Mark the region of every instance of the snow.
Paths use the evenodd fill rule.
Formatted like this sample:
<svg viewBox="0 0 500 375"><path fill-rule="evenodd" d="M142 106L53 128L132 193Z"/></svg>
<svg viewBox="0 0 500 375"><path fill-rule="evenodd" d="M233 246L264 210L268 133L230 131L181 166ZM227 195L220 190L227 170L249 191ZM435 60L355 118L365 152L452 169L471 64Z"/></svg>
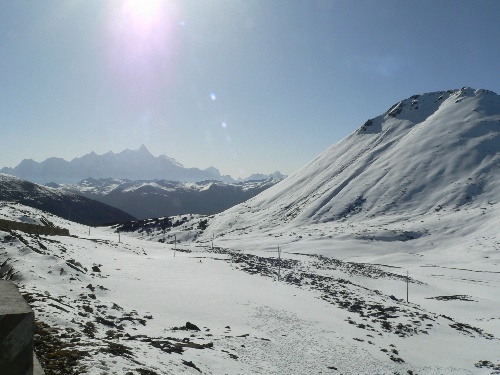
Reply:
<svg viewBox="0 0 500 375"><path fill-rule="evenodd" d="M68 191L76 193L89 193L97 196L102 195L106 195L116 190L124 192L134 192L145 187L149 187L159 191L169 192L182 191L205 191L210 189L212 185L227 186L232 186L243 191L271 186L279 181L279 179L273 178L258 180L229 183L213 180L194 182L183 182L167 180L139 180L135 181L114 179L98 179L88 178L74 185L70 184L61 184L60 187L63 191Z"/></svg>
<svg viewBox="0 0 500 375"><path fill-rule="evenodd" d="M122 226L88 228L18 204L4 203L0 208L0 217L16 220L42 217L70 231L69 237L0 233L0 265L0 275L9 274L24 293L30 293L37 320L67 333L68 348L91 354L80 358L79 365L85 374L122 373L147 369L157 374L199 374L192 364L205 374L407 374L487 374L500 373L500 238L498 234L500 183L500 99L492 91L465 89L420 95L404 100L316 158L304 168L250 200L216 216L185 215L169 218L171 224L162 228L158 221L144 221L141 227L128 231ZM188 321L200 327L200 332L181 329ZM111 350L114 344L124 345L130 352ZM95 325L95 333L88 328L89 321ZM169 349L182 347L182 354ZM283 253L278 261L278 245Z"/></svg>
<svg viewBox="0 0 500 375"><path fill-rule="evenodd" d="M321 298L323 293L311 284L298 285L277 281L276 270L271 278L245 272L245 264L227 254L208 251L207 247L190 241L177 244L175 254L173 246L121 234L121 243L112 229L88 228L44 213L54 224L68 228L73 237L36 237L20 233L33 249L41 243L48 249L39 254L17 240L0 245L0 254L18 273L17 283L23 291L37 295L40 299L32 304L38 320L62 329L72 328L81 333L87 323L102 318L116 322L129 314L145 320L146 326L136 322L125 323L121 334L142 337L131 341L124 337L113 340L131 349L133 356L115 356L101 351L106 345L106 332L119 329L96 323L95 339L82 334L77 350L90 351L91 357L83 357L79 363L86 366L86 373L99 374L104 371L121 373L146 368L159 373L199 373L183 364L183 360L192 362L206 374L228 373L232 374L329 373L331 365L343 374L404 372L453 374L488 373L473 366L481 359L499 363L500 311L498 238L490 237L492 248L485 246L470 256L450 260L444 246L419 257L417 249L410 250L405 242L394 241L397 246L379 251L376 256L366 249L358 249L355 241L345 240L344 255L356 249L360 251L355 257L358 262L385 262L386 266L373 266L379 270L403 276L408 268L411 277L423 284L410 283L410 303L405 302L406 282L387 277L375 278L348 274L349 263L336 267L314 265L315 257L293 253L297 249L285 247L283 259L296 260L303 264L295 274L307 272L336 279L346 279L354 284L347 290L359 300L388 307L393 306L418 314L428 314L433 320L424 320L423 324L433 324L426 334L417 334L405 337L381 329L379 324ZM187 339L199 344L213 343L213 349L186 349L183 354L166 354L143 340L160 340L168 338ZM441 314L496 336L493 340L474 333L465 334L451 328ZM42 212L19 205L7 204L1 208L2 216L30 215L37 218ZM200 332L176 331L171 328L183 326L188 320L201 328ZM467 295L472 301L428 299L428 297ZM249 251L249 255L275 258L277 254L266 249ZM405 363L394 363L382 349L396 350ZM398 314L393 323L411 324L413 318ZM88 272L76 272L67 262L85 267ZM93 308L93 313L82 317L84 303ZM311 239L301 250L322 242ZM491 235L491 228L485 228L481 236ZM371 330L359 328L360 324L372 325ZM491 255L487 263L482 260L484 253ZM95 264L101 272L90 272ZM89 283L96 289L93 293L88 288ZM390 300L393 294L399 301Z"/></svg>

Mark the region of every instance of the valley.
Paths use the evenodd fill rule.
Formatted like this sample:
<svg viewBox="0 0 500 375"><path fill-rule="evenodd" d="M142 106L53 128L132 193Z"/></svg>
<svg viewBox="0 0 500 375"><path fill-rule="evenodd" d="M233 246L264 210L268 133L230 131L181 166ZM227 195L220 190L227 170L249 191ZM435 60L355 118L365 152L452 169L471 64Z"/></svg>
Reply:
<svg viewBox="0 0 500 375"><path fill-rule="evenodd" d="M77 223L39 209L24 190L24 201L0 201L0 222L37 224L59 229L56 235L24 230L23 224L0 228L0 278L14 281L36 313L35 349L47 373L82 374L311 374L499 374L500 370L500 240L498 233L500 184L500 99L494 92L466 88L423 94L404 99L325 151L301 169L249 199L218 214L205 215L193 213L132 220L97 227Z"/></svg>
<svg viewBox="0 0 500 375"><path fill-rule="evenodd" d="M318 255L320 237L313 231L303 231L303 241L284 243L280 261L274 246L241 248L241 241L215 239L214 245L192 241L193 228L204 217L194 217L166 232L180 240L177 244L157 242L164 235L161 229L143 236L138 230L118 237L115 228L91 228L90 235L86 227L48 215L48 220L69 230L71 236L59 237L22 234L8 238L4 233L0 253L5 262L0 271L10 273L36 312L41 362L47 366L62 366L68 374L113 372L134 374L203 373L266 374L315 372L348 374L385 372L396 373L448 373L471 374L488 369L493 373L500 344L499 285L500 245L493 236L487 246L475 244L473 253L465 250L476 241L453 248L462 257L450 260L441 244L432 251L425 251L426 243L408 245L408 241L393 241L399 252L381 251L375 241L354 239L344 241L344 253L337 251L335 257ZM2 217L37 217L41 212L18 205L4 205L0 211ZM440 344L429 351L422 350L429 339ZM409 302L406 302L406 273L409 269ZM363 228L350 226L344 232L354 234ZM62 357L53 356L57 347L64 351ZM439 234L429 234L438 244ZM67 362L68 351L75 360ZM268 236L275 240L287 238Z"/></svg>

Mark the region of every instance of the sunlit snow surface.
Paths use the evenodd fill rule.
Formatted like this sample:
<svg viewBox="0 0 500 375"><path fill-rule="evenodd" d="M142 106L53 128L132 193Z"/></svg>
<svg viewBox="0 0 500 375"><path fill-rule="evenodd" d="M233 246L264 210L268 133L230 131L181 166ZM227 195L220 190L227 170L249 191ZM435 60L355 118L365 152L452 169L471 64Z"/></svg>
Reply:
<svg viewBox="0 0 500 375"><path fill-rule="evenodd" d="M68 334L64 340L75 350L91 353L78 362L90 374L135 372L144 368L159 374L199 374L192 364L205 374L393 374L488 374L500 371L500 238L498 234L500 183L498 164L500 123L498 95L484 91L467 89L424 95L404 101L330 149L295 174L256 197L215 217L184 216L171 219L162 229L161 221L141 222L141 227L125 232L124 227L90 229L17 204L4 204L0 209L0 218L22 221L44 217L59 226L68 228L72 237L36 237L17 231L16 236L0 231L0 264L7 260L0 273L10 272L22 291L30 293L37 320ZM189 321L199 327L200 331L174 330ZM283 250L281 263L276 258L278 245ZM410 276L407 301L406 273ZM91 321L96 332L88 328Z"/></svg>

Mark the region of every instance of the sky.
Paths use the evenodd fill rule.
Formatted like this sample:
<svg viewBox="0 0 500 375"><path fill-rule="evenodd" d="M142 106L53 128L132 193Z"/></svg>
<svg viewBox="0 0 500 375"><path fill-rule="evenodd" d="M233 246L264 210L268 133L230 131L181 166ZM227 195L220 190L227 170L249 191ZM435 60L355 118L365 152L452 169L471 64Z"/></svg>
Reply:
<svg viewBox="0 0 500 375"><path fill-rule="evenodd" d="M500 1L496 0L272 0L108 0L54 0L48 1L0 0L0 127L1 141L0 167L14 167L24 159L42 161L49 157L60 157L69 160L94 151L99 154L139 148L143 143L155 157L163 153L188 167L206 168L212 166L236 178L256 173L271 173L277 170L290 174L357 129L368 119L380 115L395 103L416 94L466 87L490 89L500 94Z"/></svg>

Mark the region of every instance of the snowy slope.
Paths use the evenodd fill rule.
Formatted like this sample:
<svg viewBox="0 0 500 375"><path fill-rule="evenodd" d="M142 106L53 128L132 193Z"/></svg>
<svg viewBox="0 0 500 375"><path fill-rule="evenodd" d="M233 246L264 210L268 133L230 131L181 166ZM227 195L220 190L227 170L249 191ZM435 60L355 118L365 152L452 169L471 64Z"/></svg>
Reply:
<svg viewBox="0 0 500 375"><path fill-rule="evenodd" d="M39 330L37 350L42 358L75 358L65 366L65 373L210 374L500 374L500 312L499 161L500 103L496 93L465 88L457 91L426 94L404 100L328 150L293 175L250 200L211 218L194 215L152 220L99 229L90 229L21 205L5 204L0 209L0 218L34 223L42 217L70 231L71 237L47 236L0 232L0 277L12 278L26 294L36 313ZM195 323L201 331L190 330L186 322Z"/></svg>
<svg viewBox="0 0 500 375"><path fill-rule="evenodd" d="M368 121L357 131L324 152L303 168L250 201L235 207L218 216L210 225L211 232L228 235L244 228L255 230L287 227L294 228L307 225L326 223L355 223L385 217L387 221L417 218L421 215L449 212L464 209L485 208L497 203L500 193L500 97L494 92L464 88L460 90L417 95L398 103L382 115ZM424 228L415 228L420 233Z"/></svg>
<svg viewBox="0 0 500 375"><path fill-rule="evenodd" d="M69 229L71 236L38 236L20 232L0 232L0 277L13 279L35 310L37 323L36 350L44 367L67 374L131 373L136 374L306 374L310 373L375 374L395 373L442 374L486 374L500 369L500 326L498 284L498 273L473 274L473 278L483 280L475 285L464 284L461 295L450 295L448 288L461 282L453 277L454 270L431 269L450 277L436 281L432 276L421 274L410 279L411 300L408 304L403 297L407 283L398 268L339 261L331 258L285 253L279 269L275 253L261 252L250 254L218 248L210 251L191 242L183 242L175 246L124 236L108 230L84 227L18 204L5 204L0 207L0 216L14 220L43 215L55 225ZM200 330L193 329L187 322L195 324Z"/></svg>

